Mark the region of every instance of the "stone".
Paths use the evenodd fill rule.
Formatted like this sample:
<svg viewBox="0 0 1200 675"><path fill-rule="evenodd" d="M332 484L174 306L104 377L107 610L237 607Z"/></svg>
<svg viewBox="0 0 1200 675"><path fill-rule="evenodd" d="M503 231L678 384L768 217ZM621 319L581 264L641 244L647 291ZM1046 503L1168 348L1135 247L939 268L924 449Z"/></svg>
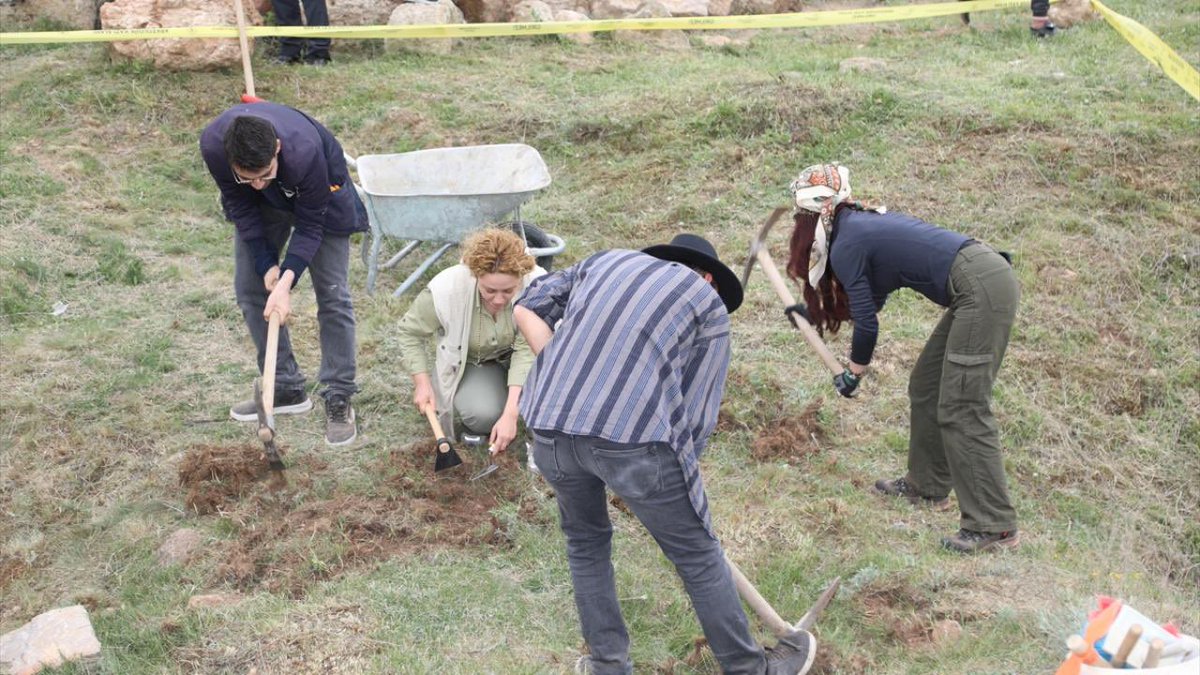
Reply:
<svg viewBox="0 0 1200 675"><path fill-rule="evenodd" d="M695 17L708 16L708 0L658 0L667 10L672 17Z"/></svg>
<svg viewBox="0 0 1200 675"><path fill-rule="evenodd" d="M1060 0L1049 8L1049 19L1060 28L1066 28L1099 18L1099 14L1093 9L1090 0Z"/></svg>
<svg viewBox="0 0 1200 675"><path fill-rule="evenodd" d="M6 26L9 20L19 20L25 22L36 19L44 19L63 24L72 29L83 30L90 30L100 27L98 11L104 0L26 0L22 2L0 3L0 7L6 11L0 15L1 23Z"/></svg>
<svg viewBox="0 0 1200 675"><path fill-rule="evenodd" d="M648 44L666 49L681 50L690 48L690 43L686 34L681 30L666 30L640 31L621 30L613 32L613 39L619 42ZM648 0L633 14L628 17L634 19L666 18L670 16L669 10L658 0Z"/></svg>
<svg viewBox="0 0 1200 675"><path fill-rule="evenodd" d="M188 602L188 608L193 610L198 609L215 608L234 605L242 601L243 597L241 595L232 593L215 593L213 594L204 594L192 596Z"/></svg>
<svg viewBox="0 0 1200 675"><path fill-rule="evenodd" d="M386 24L393 11L400 4L400 0L327 0L327 4L331 26L376 26Z"/></svg>
<svg viewBox="0 0 1200 675"><path fill-rule="evenodd" d="M577 44L586 45L592 44L595 40L594 33L588 32L581 32L579 33L562 33L558 35L559 39L573 42ZM562 22L575 21L590 21L589 17L585 14L581 12L570 10L557 10L554 15L554 20Z"/></svg>
<svg viewBox="0 0 1200 675"><path fill-rule="evenodd" d="M0 637L0 670L13 675L32 675L47 667L58 667L66 662L99 657L101 646L94 632L86 609L81 604L48 611L37 616L20 628Z"/></svg>
<svg viewBox="0 0 1200 675"><path fill-rule="evenodd" d="M593 0L591 7L591 16L596 19L613 19L629 17L638 11L641 6L643 0Z"/></svg>
<svg viewBox="0 0 1200 675"><path fill-rule="evenodd" d="M523 0L513 7L513 21L525 23L546 22L554 21L553 9L547 3L540 0Z"/></svg>
<svg viewBox="0 0 1200 675"><path fill-rule="evenodd" d="M450 0L438 0L438 3L404 3L394 9L388 21L388 25L436 25L465 23L463 12ZM455 40L451 38L432 38L428 39L385 39L385 48L389 50L401 50L437 54L448 54L452 50Z"/></svg>
<svg viewBox="0 0 1200 675"><path fill-rule="evenodd" d="M512 14L511 0L457 0L456 4L464 16L466 22L473 23L499 23L509 21Z"/></svg>
<svg viewBox="0 0 1200 675"><path fill-rule="evenodd" d="M870 57L851 57L840 62L839 67L839 72L844 74L850 72L877 72L886 70L887 64L886 60Z"/></svg>
<svg viewBox="0 0 1200 675"><path fill-rule="evenodd" d="M236 26L237 20L233 4L211 0L116 0L100 6L100 25L106 29L163 28L198 26ZM236 66L240 68L241 53L238 39L215 39L171 39L116 41L108 43L110 52L120 58L151 62L158 69L177 71L205 71ZM250 4L246 2L245 11L247 25L260 25L263 19ZM253 38L248 45L253 51Z"/></svg>
<svg viewBox="0 0 1200 675"><path fill-rule="evenodd" d="M166 566L186 563L201 543L202 537L197 530L189 528L183 528L174 532L162 543L157 551L157 558L160 565Z"/></svg>
<svg viewBox="0 0 1200 675"><path fill-rule="evenodd" d="M709 0L707 8L707 12L709 16L729 16L732 10L733 0Z"/></svg>

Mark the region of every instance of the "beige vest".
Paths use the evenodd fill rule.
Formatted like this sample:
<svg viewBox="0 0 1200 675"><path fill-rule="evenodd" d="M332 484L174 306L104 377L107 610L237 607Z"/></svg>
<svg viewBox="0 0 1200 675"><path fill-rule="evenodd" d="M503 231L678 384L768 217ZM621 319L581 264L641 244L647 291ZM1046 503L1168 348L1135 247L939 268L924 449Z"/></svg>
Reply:
<svg viewBox="0 0 1200 675"><path fill-rule="evenodd" d="M466 367L471 320L475 313L480 299L476 280L466 265L460 263L439 273L428 284L436 313L441 326L435 357L435 375L432 379L439 421L446 433L455 438L453 426L453 399ZM532 280L546 273L542 268L536 267L522 279L520 291L524 291Z"/></svg>

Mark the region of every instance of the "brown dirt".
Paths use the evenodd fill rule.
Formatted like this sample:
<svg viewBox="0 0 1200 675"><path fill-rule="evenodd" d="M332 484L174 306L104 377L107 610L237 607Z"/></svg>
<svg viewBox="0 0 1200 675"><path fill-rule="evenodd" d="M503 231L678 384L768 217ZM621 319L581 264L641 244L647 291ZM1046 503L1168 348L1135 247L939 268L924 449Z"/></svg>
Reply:
<svg viewBox="0 0 1200 675"><path fill-rule="evenodd" d="M539 506L540 494L530 489L529 479L512 454L499 457L500 470L477 482L467 481L484 461L459 449L464 465L435 475L433 470L434 446L423 442L394 451L377 468L378 474L386 477L378 491L369 495L344 493L334 488L332 494L314 495L310 475L325 468L319 461L302 458L288 465L289 487L267 487L261 459L250 451L215 453L209 447L196 454L200 461L187 462L188 506L203 514L218 510L242 529L217 552L219 578L245 589L259 587L300 596L311 582L331 578L347 570L396 556L437 548L508 547L508 526L490 512L505 503L517 503L521 522L547 520ZM205 475L218 475L221 479L205 480ZM207 474L200 470L200 465L210 467Z"/></svg>
<svg viewBox="0 0 1200 675"><path fill-rule="evenodd" d="M819 398L809 404L799 416L791 417L780 417L765 425L752 445L751 456L759 462L798 461L810 455L820 452L820 441L825 436L818 419L818 415L824 400Z"/></svg>
<svg viewBox="0 0 1200 675"><path fill-rule="evenodd" d="M5 591L11 583L26 573L31 568L24 560L15 556L0 554L0 592Z"/></svg>
<svg viewBox="0 0 1200 675"><path fill-rule="evenodd" d="M266 476L268 470L262 457L263 451L261 446L245 445L234 447L210 446L194 446L187 451L179 467L179 481L186 494L184 500L187 508L201 515L217 512L241 498L246 491Z"/></svg>

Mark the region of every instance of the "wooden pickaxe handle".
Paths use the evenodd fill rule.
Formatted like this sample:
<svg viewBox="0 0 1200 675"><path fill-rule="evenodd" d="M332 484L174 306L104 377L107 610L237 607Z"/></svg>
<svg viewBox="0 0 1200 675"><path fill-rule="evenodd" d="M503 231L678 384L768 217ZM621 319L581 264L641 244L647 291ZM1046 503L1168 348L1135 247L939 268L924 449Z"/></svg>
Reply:
<svg viewBox="0 0 1200 675"><path fill-rule="evenodd" d="M280 323L280 316L278 312L272 312L269 318L267 338L264 360L262 384L263 406L268 420L272 418L273 412L276 370Z"/></svg>
<svg viewBox="0 0 1200 675"><path fill-rule="evenodd" d="M435 436L437 447L439 452L444 453L450 452L452 445L444 433L436 414L435 406L429 405L423 408L423 412L427 419Z"/></svg>
<svg viewBox="0 0 1200 675"><path fill-rule="evenodd" d="M729 557L726 552L725 558L739 594L761 620L776 637L781 638L800 630L810 630L840 588L840 577L835 578L823 592L800 620L794 624L790 624L782 618Z"/></svg>
<svg viewBox="0 0 1200 675"><path fill-rule="evenodd" d="M794 322L803 336L832 374L837 375L842 373L844 369L838 360L830 350L816 330L803 316ZM757 260L780 299L785 303L785 308L797 304L795 299L765 246L758 249L755 253Z"/></svg>
<svg viewBox="0 0 1200 675"><path fill-rule="evenodd" d="M251 56L247 37L243 4L242 0L234 0L236 14L238 33L246 91L245 93L252 97L256 97L251 61Z"/></svg>

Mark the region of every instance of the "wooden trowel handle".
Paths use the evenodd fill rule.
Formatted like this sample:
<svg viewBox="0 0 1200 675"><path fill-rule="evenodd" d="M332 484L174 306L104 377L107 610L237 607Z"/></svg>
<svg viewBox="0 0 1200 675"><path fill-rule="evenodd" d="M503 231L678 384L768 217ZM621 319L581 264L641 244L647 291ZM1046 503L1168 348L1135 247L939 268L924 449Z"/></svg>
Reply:
<svg viewBox="0 0 1200 675"><path fill-rule="evenodd" d="M276 368L279 337L280 316L277 312L273 312L269 319L266 348L265 349L262 385L263 406L265 412L269 418L273 413Z"/></svg>
<svg viewBox="0 0 1200 675"><path fill-rule="evenodd" d="M439 452L445 453L450 451L452 447L449 440L445 435L436 414L435 406L429 405L423 408L423 412L428 420L435 437Z"/></svg>

